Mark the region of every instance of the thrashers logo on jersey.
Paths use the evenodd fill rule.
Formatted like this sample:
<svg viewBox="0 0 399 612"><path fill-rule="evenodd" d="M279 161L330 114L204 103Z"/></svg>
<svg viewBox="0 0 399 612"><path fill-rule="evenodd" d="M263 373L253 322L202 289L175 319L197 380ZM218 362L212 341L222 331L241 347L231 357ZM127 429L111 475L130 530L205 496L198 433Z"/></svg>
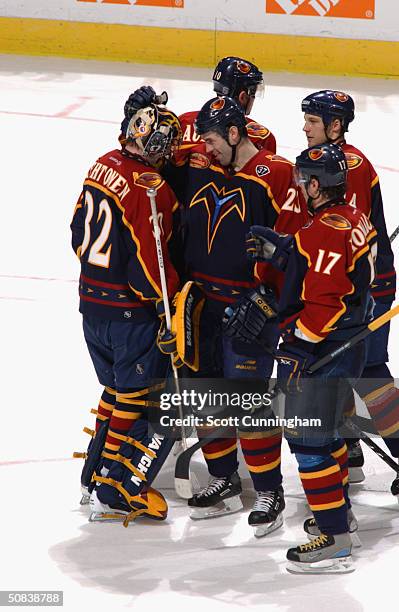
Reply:
<svg viewBox="0 0 399 612"><path fill-rule="evenodd" d="M338 214L331 213L327 213L321 217L320 221L324 224L338 230L348 230L352 227L349 221L344 217Z"/></svg>
<svg viewBox="0 0 399 612"><path fill-rule="evenodd" d="M266 139L270 134L270 130L260 124L252 121L246 124L246 126L247 132L249 137L254 138Z"/></svg>
<svg viewBox="0 0 399 612"><path fill-rule="evenodd" d="M190 159L189 163L190 167L196 168L199 169L205 169L209 167L210 165L210 160L206 155L196 152L195 152L190 155Z"/></svg>
<svg viewBox="0 0 399 612"><path fill-rule="evenodd" d="M164 182L160 175L156 173L148 172L143 173L139 174L134 171L133 176L134 184L147 189L150 188L157 188L161 186Z"/></svg>
<svg viewBox="0 0 399 612"><path fill-rule="evenodd" d="M363 160L364 159L360 156L356 154L352 153L345 153L346 161L347 159L348 170L352 170L358 167L362 164Z"/></svg>
<svg viewBox="0 0 399 612"><path fill-rule="evenodd" d="M222 221L226 216L235 211L237 212L242 222L244 221L246 209L244 195L241 188L236 188L231 190L227 190L223 186L220 190L212 181L199 190L193 197L189 206L191 208L198 204L204 204L208 214L207 235L208 254L210 253L215 236Z"/></svg>

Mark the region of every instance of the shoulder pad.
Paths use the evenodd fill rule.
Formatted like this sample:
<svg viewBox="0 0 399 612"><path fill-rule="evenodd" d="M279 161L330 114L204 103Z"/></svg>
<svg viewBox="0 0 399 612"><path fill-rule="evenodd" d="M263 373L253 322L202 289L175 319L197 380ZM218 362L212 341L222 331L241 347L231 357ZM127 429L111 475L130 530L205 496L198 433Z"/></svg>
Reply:
<svg viewBox="0 0 399 612"><path fill-rule="evenodd" d="M326 213L320 218L320 222L324 224L337 230L350 230L352 227L350 222L344 217L338 214L332 213Z"/></svg>
<svg viewBox="0 0 399 612"><path fill-rule="evenodd" d="M153 188L157 189L165 182L162 178L158 173L152 172L147 172L141 173L133 172L133 178L134 184L143 188Z"/></svg>

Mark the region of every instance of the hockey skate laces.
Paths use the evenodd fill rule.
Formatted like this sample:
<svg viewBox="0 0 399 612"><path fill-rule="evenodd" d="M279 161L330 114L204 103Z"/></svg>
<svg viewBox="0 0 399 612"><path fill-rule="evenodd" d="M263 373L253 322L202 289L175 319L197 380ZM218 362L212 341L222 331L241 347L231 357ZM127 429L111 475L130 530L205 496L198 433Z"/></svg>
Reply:
<svg viewBox="0 0 399 612"><path fill-rule="evenodd" d="M275 500L276 493L273 491L269 491L265 492L257 492L257 498L251 511L255 511L268 512L272 508Z"/></svg>
<svg viewBox="0 0 399 612"><path fill-rule="evenodd" d="M311 551L322 545L326 544L328 540L328 538L325 534L321 534L321 535L310 541L309 543L302 545L299 546L300 549L302 553L303 552Z"/></svg>
<svg viewBox="0 0 399 612"><path fill-rule="evenodd" d="M223 487L226 483L227 479L226 477L222 478L216 478L211 480L206 487L205 487L196 495L199 496L203 495L205 496L209 496L219 492Z"/></svg>

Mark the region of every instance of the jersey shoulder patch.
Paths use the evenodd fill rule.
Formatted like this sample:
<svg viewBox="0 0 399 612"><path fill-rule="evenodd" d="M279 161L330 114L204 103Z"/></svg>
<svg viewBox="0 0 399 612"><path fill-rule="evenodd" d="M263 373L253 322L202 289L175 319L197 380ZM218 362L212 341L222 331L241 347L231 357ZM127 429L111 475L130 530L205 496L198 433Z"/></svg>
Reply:
<svg viewBox="0 0 399 612"><path fill-rule="evenodd" d="M351 223L344 217L338 214L334 213L326 213L320 218L320 222L324 224L337 230L350 230L352 227Z"/></svg>
<svg viewBox="0 0 399 612"><path fill-rule="evenodd" d="M197 152L193 152L190 156L189 165L194 168L201 169L205 169L209 167L210 165L210 159L204 154Z"/></svg>
<svg viewBox="0 0 399 612"><path fill-rule="evenodd" d="M345 152L345 156L347 161L348 166L348 170L352 170L357 168L363 163L363 159L360 155L353 153L349 152Z"/></svg>
<svg viewBox="0 0 399 612"><path fill-rule="evenodd" d="M270 130L269 130L264 126L258 123L253 121L249 121L246 125L247 133L248 131L248 136L254 138L266 139L270 134Z"/></svg>
<svg viewBox="0 0 399 612"><path fill-rule="evenodd" d="M149 188L153 188L157 189L165 182L159 174L151 172L147 172L141 173L133 172L133 176L134 184L140 187L148 189Z"/></svg>

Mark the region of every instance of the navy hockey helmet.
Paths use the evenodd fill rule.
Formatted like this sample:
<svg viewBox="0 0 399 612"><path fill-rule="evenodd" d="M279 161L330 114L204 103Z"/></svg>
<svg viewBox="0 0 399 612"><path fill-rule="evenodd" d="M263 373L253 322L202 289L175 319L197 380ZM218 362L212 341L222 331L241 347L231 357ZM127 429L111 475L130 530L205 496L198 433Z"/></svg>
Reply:
<svg viewBox="0 0 399 612"><path fill-rule="evenodd" d="M219 133L227 140L228 131L231 126L235 126L240 130L246 126L246 120L244 112L242 108L236 101L229 97L224 96L213 98L205 103L199 112L195 121L195 127L197 134L201 135L209 131L215 131Z"/></svg>
<svg viewBox="0 0 399 612"><path fill-rule="evenodd" d="M307 185L313 176L318 179L321 189L333 187L345 186L347 177L348 167L346 158L344 153L340 146L331 143L327 143L322 145L309 148L305 150L296 158L295 171L297 182Z"/></svg>
<svg viewBox="0 0 399 612"><path fill-rule="evenodd" d="M353 121L355 116L355 107L353 98L344 92L332 90L323 90L309 95L302 100L302 112L321 117L326 128L330 124L333 119L337 118L341 120L344 132L349 129L349 123Z"/></svg>
<svg viewBox="0 0 399 612"><path fill-rule="evenodd" d="M178 117L171 111L165 107L154 104L150 104L144 108L139 109L133 114L128 123L126 130L126 138L127 142L134 142L143 157L168 157L172 150L172 148L177 146L181 138L181 127Z"/></svg>
<svg viewBox="0 0 399 612"><path fill-rule="evenodd" d="M213 78L214 90L217 95L228 96L234 98L238 97L241 91L246 91L248 95L253 96L259 92L263 91L263 74L256 65L247 60L237 57L224 57L217 65L214 71Z"/></svg>

